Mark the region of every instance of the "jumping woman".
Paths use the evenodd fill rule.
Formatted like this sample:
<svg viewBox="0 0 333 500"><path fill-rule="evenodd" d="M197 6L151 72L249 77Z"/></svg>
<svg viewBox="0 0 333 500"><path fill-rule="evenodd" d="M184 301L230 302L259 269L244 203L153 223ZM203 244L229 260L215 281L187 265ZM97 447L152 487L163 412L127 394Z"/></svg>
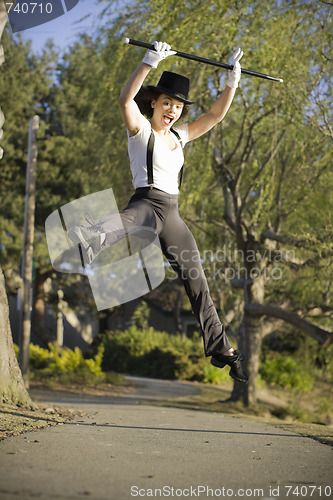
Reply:
<svg viewBox="0 0 333 500"><path fill-rule="evenodd" d="M212 300L205 275L201 263L197 246L192 234L181 218L178 210L179 176L184 160L182 148L189 142L194 140L207 132L222 121L230 106L241 76L240 60L243 54L240 48L234 53L231 64L235 67L229 73L229 79L226 87L208 112L195 121L174 128L177 121L185 116L192 101L188 99L190 81L186 77L170 72L163 72L157 86L141 87L152 68L157 68L159 62L174 53L168 43L154 42L154 50L148 50L143 60L126 83L119 97L121 115L127 129L130 164L135 192L127 206L116 219L112 216L71 228L68 234L73 241L81 244L86 251L88 261L92 262L99 252L113 244L133 227L149 227L158 235L163 253L183 283L192 306L192 310L201 328L204 344L205 356L211 356L211 364L222 369L226 365L230 366L230 376L239 382L248 383L248 378L244 368L242 354L232 348Z"/></svg>

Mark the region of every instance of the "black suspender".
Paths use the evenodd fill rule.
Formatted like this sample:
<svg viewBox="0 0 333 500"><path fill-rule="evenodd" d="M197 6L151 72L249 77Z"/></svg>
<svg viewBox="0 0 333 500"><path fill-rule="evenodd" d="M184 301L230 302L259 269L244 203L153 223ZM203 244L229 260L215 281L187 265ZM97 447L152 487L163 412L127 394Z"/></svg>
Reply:
<svg viewBox="0 0 333 500"><path fill-rule="evenodd" d="M153 153L154 149L155 137L153 131L154 130L151 130L150 139L149 137L147 148L147 170L148 184L151 190L153 187L154 182L153 179ZM184 166L183 165L180 171L179 186L180 189L182 183ZM182 147L182 142L180 137L178 133L175 129L171 128L170 130L172 131L179 141Z"/></svg>
<svg viewBox="0 0 333 500"><path fill-rule="evenodd" d="M183 178L184 164L181 168L179 178L179 190L181 187ZM181 145L182 148L183 146L182 141L179 134L178 133L175 129L171 128L170 130L172 131L179 141Z"/></svg>
<svg viewBox="0 0 333 500"><path fill-rule="evenodd" d="M148 142L147 149L147 168L148 184L151 190L153 187L153 152L154 148L155 138L153 131L154 130L151 130L151 134Z"/></svg>

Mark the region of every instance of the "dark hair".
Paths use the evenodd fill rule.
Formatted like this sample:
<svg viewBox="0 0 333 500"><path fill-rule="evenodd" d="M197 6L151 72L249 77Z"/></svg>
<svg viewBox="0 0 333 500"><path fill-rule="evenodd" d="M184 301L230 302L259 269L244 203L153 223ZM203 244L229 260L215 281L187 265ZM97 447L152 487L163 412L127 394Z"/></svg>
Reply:
<svg viewBox="0 0 333 500"><path fill-rule="evenodd" d="M144 114L148 119L152 118L153 114L153 109L151 106L151 102L158 99L161 93L152 89L145 87L141 87L134 99L138 106L142 114ZM180 118L185 118L189 110L189 105L184 103L184 104Z"/></svg>

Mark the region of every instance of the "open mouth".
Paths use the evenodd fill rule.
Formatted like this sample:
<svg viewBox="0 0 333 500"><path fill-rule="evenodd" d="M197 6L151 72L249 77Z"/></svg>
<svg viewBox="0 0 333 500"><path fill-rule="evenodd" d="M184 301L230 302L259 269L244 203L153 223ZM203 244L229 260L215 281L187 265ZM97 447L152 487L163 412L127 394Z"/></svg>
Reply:
<svg viewBox="0 0 333 500"><path fill-rule="evenodd" d="M174 117L168 115L164 115L163 118L164 122L166 125L170 125L174 120Z"/></svg>

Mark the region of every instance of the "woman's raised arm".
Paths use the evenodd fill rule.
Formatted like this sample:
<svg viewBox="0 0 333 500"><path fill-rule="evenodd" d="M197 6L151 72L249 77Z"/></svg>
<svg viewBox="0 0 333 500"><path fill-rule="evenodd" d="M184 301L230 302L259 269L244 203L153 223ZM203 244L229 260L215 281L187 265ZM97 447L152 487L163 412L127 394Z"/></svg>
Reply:
<svg viewBox="0 0 333 500"><path fill-rule="evenodd" d="M229 72L229 79L225 89L207 113L193 122L188 124L188 136L189 140L194 140L207 132L223 119L227 112L231 104L241 76L241 67L239 61L243 55L243 51L239 48L234 54L230 63L234 66L233 70Z"/></svg>
<svg viewBox="0 0 333 500"><path fill-rule="evenodd" d="M148 50L142 62L130 77L123 88L119 97L119 102L122 118L129 132L130 136L134 136L140 129L142 124L142 115L134 99L141 87L145 79L152 68L157 68L159 62L169 55L173 55L175 52L171 51L171 47L166 43L154 41L154 46L155 50Z"/></svg>

